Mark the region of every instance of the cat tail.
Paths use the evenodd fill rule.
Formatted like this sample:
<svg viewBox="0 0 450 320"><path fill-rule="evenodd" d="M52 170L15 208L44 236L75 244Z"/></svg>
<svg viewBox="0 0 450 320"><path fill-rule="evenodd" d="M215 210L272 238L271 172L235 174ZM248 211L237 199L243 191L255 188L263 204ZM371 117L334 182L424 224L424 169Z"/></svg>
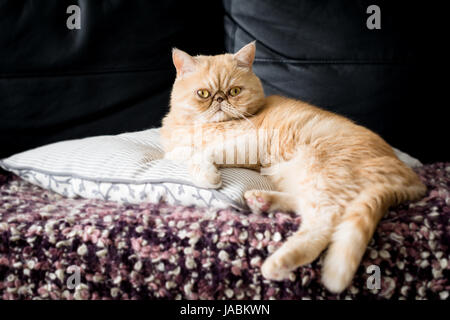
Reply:
<svg viewBox="0 0 450 320"><path fill-rule="evenodd" d="M363 191L346 207L343 215L333 231L330 244L327 251L323 262L322 275L322 281L326 288L332 292L339 293L349 286L365 252L369 241L372 237L378 223L390 206L397 203L419 197L424 193L425 187L420 183L408 186L400 185L387 187L386 184L376 184L369 187Z"/></svg>

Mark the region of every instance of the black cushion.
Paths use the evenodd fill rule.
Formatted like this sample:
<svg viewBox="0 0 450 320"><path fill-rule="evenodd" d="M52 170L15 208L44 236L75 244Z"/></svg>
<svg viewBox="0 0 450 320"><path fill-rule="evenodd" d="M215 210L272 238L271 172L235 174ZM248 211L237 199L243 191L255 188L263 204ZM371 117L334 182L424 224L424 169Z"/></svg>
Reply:
<svg viewBox="0 0 450 320"><path fill-rule="evenodd" d="M167 112L170 90L175 74L171 59L171 49L175 46L194 54L223 53L223 11L220 2L198 1L196 7L185 1L134 1L48 0L42 3L31 0L0 0L0 158L23 150L59 140L145 129L160 125L161 118ZM80 5L81 13L81 30L69 30L65 22L71 14L66 13L67 8L74 4ZM205 9L212 10L214 15L206 14Z"/></svg>
<svg viewBox="0 0 450 320"><path fill-rule="evenodd" d="M392 1L324 1L290 0L283 1L253 0L241 1L224 1L226 14L225 24L227 49L233 52L252 40L258 40L254 71L262 80L266 94L279 94L303 100L321 107L346 116L378 133L394 146L419 158L423 161L444 160L442 145L433 144L437 133L429 130L440 126L436 124L438 105L428 105L424 111L424 102L437 91L427 84L433 80L424 76L423 70L418 63L423 61L423 53L428 50L424 34L432 29L426 23L430 19L422 6L416 7L411 3ZM366 11L370 4L377 4L381 10L381 30L369 30L365 24L369 15ZM426 34L427 39L439 30L434 30Z"/></svg>

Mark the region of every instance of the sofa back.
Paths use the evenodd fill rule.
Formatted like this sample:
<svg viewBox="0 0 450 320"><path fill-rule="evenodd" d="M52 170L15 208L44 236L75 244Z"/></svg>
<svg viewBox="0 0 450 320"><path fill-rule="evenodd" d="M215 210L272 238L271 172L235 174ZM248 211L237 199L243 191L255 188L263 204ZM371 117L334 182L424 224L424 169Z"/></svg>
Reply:
<svg viewBox="0 0 450 320"><path fill-rule="evenodd" d="M131 1L113 0L48 0L44 1L22 0L0 0L0 158L30 148L60 140L139 130L159 126L161 119L168 109L168 100L175 73L171 58L171 47L177 47L195 54L224 52L223 39L223 16L221 3L204 0L197 1L198 8L185 1L168 0L160 1L135 0ZM218 16L206 15L199 8L209 8Z"/></svg>
<svg viewBox="0 0 450 320"><path fill-rule="evenodd" d="M427 24L432 18L422 5L418 6L402 1L367 1L363 0L341 1L302 1L294 0L274 1L248 0L244 1L230 0L224 1L226 42L227 50L233 52L250 41L257 40L257 49L254 71L262 80L266 94L279 94L303 100L329 110L346 116L358 123L368 127L379 134L392 145L427 162L441 158L442 147L431 148L436 137L429 129L437 130L436 122L439 117L439 106L431 103L430 97L440 92L429 83L435 79L424 77L422 62L430 63L430 59L423 59L424 52L430 50L429 40L440 31ZM379 9L380 22L378 30L374 14ZM373 4L379 5L374 9Z"/></svg>
<svg viewBox="0 0 450 320"><path fill-rule="evenodd" d="M434 6L416 6L407 1L374 1L358 0L336 1L296 0L228 0L218 1L198 0L194 2L178 0L153 1L139 0L128 1L120 0L48 0L40 2L29 0L0 0L0 158L27 149L60 140L139 130L159 126L162 117L167 112L170 91L175 75L171 59L171 48L177 47L193 54L215 54L235 51L250 41L257 40L257 51L254 71L261 77L266 94L280 94L300 99L346 116L378 133L392 145L424 161L448 160L439 141L446 121L442 111L445 106L439 100L447 91L445 81L438 80L434 73L444 72L438 44L443 42L445 33L436 24L446 22L435 15L446 11ZM381 29L369 28L367 22L373 11L367 10L374 3L381 9Z"/></svg>

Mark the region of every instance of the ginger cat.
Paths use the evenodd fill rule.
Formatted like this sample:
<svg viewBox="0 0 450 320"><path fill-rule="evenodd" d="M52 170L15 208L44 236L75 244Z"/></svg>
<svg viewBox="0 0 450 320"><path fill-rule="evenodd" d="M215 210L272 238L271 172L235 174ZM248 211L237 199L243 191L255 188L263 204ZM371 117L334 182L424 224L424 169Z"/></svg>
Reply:
<svg viewBox="0 0 450 320"><path fill-rule="evenodd" d="M370 240L379 221L390 206L408 200L414 200L423 196L426 189L414 172L396 157L392 148L377 134L340 116L300 101L277 96L265 97L259 78L252 71L252 65L255 55L255 43L250 43L234 54L192 57L179 49L173 49L173 61L177 71L177 76L173 86L170 111L164 119L161 134L166 158L186 163L195 182L199 187L218 188L222 185L218 166L233 166L264 169L269 166L269 177L277 191L250 190L245 193L247 204L253 212L281 210L294 212L302 216L300 228L274 253L266 259L260 271L265 278L278 281L287 278L291 271L314 260L327 248L322 270L321 279L326 288L338 294L349 286ZM224 136L244 140L251 145L239 149L242 144L232 139L223 140ZM251 163L249 149L257 150L258 158ZM223 163L223 158L228 152L234 162ZM261 135L265 136L263 145L257 143Z"/></svg>

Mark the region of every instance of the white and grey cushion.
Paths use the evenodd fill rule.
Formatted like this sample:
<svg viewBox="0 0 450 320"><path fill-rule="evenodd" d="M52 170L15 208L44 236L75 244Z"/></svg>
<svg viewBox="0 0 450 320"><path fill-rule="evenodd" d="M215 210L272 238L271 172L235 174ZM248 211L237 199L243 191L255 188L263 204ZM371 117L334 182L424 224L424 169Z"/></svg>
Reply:
<svg viewBox="0 0 450 320"><path fill-rule="evenodd" d="M220 189L202 189L194 186L185 167L168 160L162 159L163 153L159 140L159 129L150 129L144 131L128 133L112 136L99 136L60 142L44 146L16 154L0 161L1 167L16 174L25 180L68 197L78 197L108 200L131 203L151 202L157 203L163 200L170 204L209 206L221 208L232 206L238 208L245 208L243 194L246 190L255 189L273 190L269 180L255 171L238 168L227 168L221 169L223 185Z"/></svg>
<svg viewBox="0 0 450 320"><path fill-rule="evenodd" d="M164 201L170 204L205 206L224 208L231 206L241 209L246 207L243 197L244 192L251 189L274 190L268 178L255 171L239 168L221 168L223 186L219 189L204 189L194 186L185 166L163 159L163 151L160 144L159 129L150 129L144 131L120 134L115 136L99 136L60 142L22 152L0 161L1 167L16 174L25 180L68 197L79 197L131 203L151 202L156 203ZM422 165L419 161L402 152L395 150L400 159L412 167Z"/></svg>

